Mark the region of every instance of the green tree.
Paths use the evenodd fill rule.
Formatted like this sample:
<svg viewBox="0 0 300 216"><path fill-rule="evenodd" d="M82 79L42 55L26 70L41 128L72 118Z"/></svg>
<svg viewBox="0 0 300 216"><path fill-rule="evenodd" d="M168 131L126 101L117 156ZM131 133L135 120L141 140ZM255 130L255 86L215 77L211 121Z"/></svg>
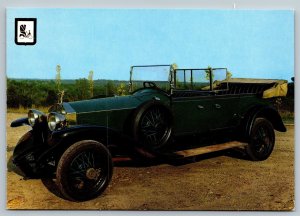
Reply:
<svg viewBox="0 0 300 216"><path fill-rule="evenodd" d="M109 80L108 82L107 80L106 86L105 84L106 90L105 95L107 96L111 96L115 94L115 86L113 82L114 81Z"/></svg>
<svg viewBox="0 0 300 216"><path fill-rule="evenodd" d="M79 95L81 94L77 91L79 91L77 88L76 82L75 80L75 84L70 84L65 87L66 88L66 92L65 96L64 101L66 101L66 102L79 100Z"/></svg>
<svg viewBox="0 0 300 216"><path fill-rule="evenodd" d="M13 80L8 79L7 82L7 107L12 108L19 108L20 104L19 92L18 91L19 87L17 82Z"/></svg>
<svg viewBox="0 0 300 216"><path fill-rule="evenodd" d="M176 89L180 89L184 88L184 83L178 80L180 79L176 78Z"/></svg>
<svg viewBox="0 0 300 216"><path fill-rule="evenodd" d="M77 92L77 96L79 100L88 99L89 97L89 84L87 79L83 78L84 79L78 79L75 81L75 85Z"/></svg>
<svg viewBox="0 0 300 216"><path fill-rule="evenodd" d="M56 104L57 99L57 95L54 90L49 89L47 92L47 96L45 100L45 105L49 106L54 104L55 102Z"/></svg>

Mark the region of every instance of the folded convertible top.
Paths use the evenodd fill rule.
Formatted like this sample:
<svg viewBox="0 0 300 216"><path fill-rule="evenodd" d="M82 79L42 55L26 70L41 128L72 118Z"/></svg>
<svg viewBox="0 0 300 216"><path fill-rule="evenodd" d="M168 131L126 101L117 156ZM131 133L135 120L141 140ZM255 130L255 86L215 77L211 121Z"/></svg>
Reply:
<svg viewBox="0 0 300 216"><path fill-rule="evenodd" d="M224 84L228 82L229 90L236 89L238 89L239 93L262 93L262 98L270 98L275 97L286 96L287 94L288 88L288 84L287 80L267 79L260 79L240 78L230 78L230 79L222 81L220 82Z"/></svg>

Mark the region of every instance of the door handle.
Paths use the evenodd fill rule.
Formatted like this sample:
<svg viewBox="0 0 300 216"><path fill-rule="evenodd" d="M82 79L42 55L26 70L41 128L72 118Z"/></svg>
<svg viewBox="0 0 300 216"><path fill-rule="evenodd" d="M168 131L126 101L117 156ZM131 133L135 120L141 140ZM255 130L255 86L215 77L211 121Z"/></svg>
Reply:
<svg viewBox="0 0 300 216"><path fill-rule="evenodd" d="M215 104L215 107L218 109L222 108L221 107L221 105L219 104Z"/></svg>
<svg viewBox="0 0 300 216"><path fill-rule="evenodd" d="M200 105L196 106L200 109L204 109L204 106Z"/></svg>

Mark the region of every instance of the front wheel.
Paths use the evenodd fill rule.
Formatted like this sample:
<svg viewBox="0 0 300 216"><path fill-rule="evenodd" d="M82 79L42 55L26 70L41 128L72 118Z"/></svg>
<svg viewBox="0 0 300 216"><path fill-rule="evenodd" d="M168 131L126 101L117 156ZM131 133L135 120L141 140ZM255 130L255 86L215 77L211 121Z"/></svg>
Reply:
<svg viewBox="0 0 300 216"><path fill-rule="evenodd" d="M269 157L273 150L275 142L275 135L274 130L272 125L267 119L263 118L256 118L254 122L252 129L251 128L249 143L246 149L246 151L251 160L257 161L261 161L266 159Z"/></svg>
<svg viewBox="0 0 300 216"><path fill-rule="evenodd" d="M72 145L65 151L60 159L57 167L56 178L58 187L60 191L64 197L70 200L77 201L82 201L89 200L98 196L105 190L111 180L113 168L111 155L106 147L100 143L92 140L87 140L83 141L80 141Z"/></svg>

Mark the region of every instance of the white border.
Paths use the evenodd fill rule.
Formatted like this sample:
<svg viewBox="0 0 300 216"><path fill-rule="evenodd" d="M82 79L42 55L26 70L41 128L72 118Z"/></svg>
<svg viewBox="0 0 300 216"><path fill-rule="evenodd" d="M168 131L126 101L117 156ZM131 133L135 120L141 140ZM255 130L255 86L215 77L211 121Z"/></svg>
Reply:
<svg viewBox="0 0 300 216"><path fill-rule="evenodd" d="M299 61L297 61L300 48L299 40L300 36L299 31L299 26L300 0L209 0L150 0L146 1L136 0L112 0L108 1L102 0L46 0L42 1L38 0L26 0L22 1L16 0L0 0L0 64L1 68L0 77L0 121L2 125L0 128L0 141L1 145L0 149L1 155L0 169L2 173L0 187L0 215L4 216L9 215L50 215L52 216L66 214L67 211L58 211L54 210L48 211L20 211L6 210L6 134L5 130L6 112L6 69L5 65L6 61L6 33L5 29L6 21L6 13L5 9L8 7L31 7L43 8L47 7L56 8L141 8L172 8L227 9L295 9L295 79L298 80ZM295 196L296 200L296 210L292 212L256 212L250 211L244 212L232 211L221 211L217 212L211 211L207 212L201 211L181 211L165 212L149 211L145 212L131 211L68 211L68 213L74 215L133 215L158 215L162 214L173 215L272 215L283 215L281 214L295 215L300 212L299 207L299 203L297 199L299 194L299 172L297 172L299 161L296 156L299 155L299 148L297 145L299 142L299 128L298 126L299 118L296 111L295 128L295 153L296 192ZM299 110L300 102L296 99L295 110ZM295 94L295 99L299 94L300 90L296 85Z"/></svg>

